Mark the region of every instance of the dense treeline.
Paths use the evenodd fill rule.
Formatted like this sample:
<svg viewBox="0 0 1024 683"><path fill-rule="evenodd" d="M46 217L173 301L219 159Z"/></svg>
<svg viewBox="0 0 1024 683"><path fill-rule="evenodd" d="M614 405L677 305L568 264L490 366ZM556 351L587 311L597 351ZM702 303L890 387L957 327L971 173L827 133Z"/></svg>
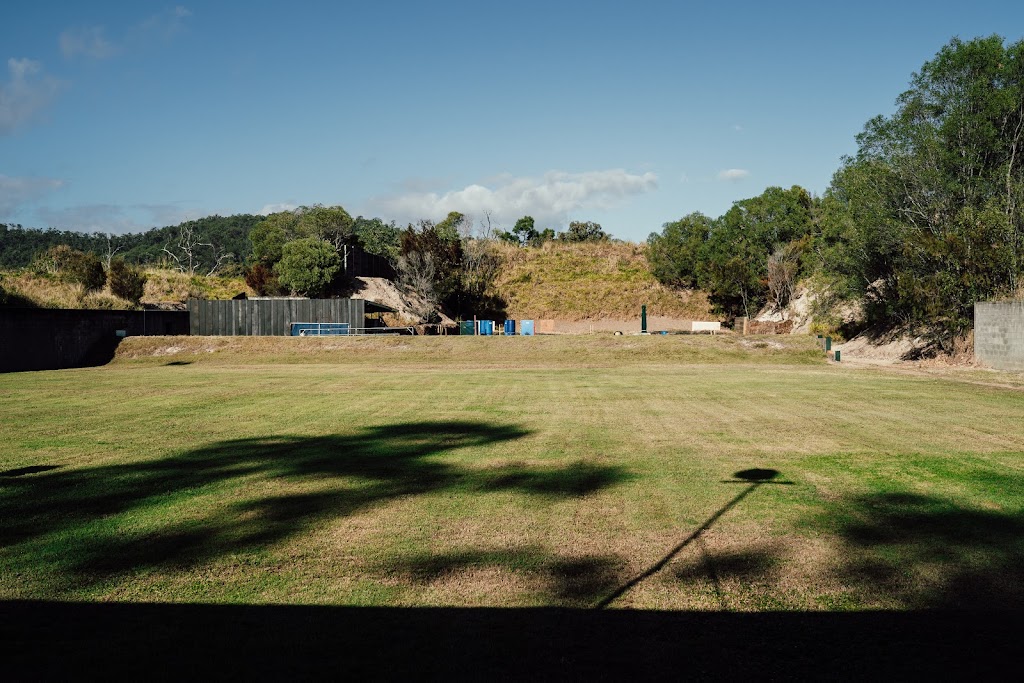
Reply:
<svg viewBox="0 0 1024 683"><path fill-rule="evenodd" d="M844 159L824 197L814 198L800 188L770 188L759 197L739 201L719 219L693 213L649 236L651 270L665 283L705 288L723 313L749 314L767 302L784 305L795 279L815 272L828 282L834 294L863 303L867 325L898 326L932 334L941 344L965 332L971 325L974 302L994 297L1020 295L1024 265L1024 57L1024 40L1007 46L998 35L965 42L953 39L911 79L911 87L898 98L896 114L873 118L857 138L858 152Z"/></svg>
<svg viewBox="0 0 1024 683"><path fill-rule="evenodd" d="M66 245L78 251L93 254L108 263L114 254L131 264L154 264L175 261L164 249L181 257L179 244L183 228L189 228L195 241L193 258L197 265L196 272L208 272L219 260L221 267L243 263L252 253L248 236L251 229L265 217L256 215L241 214L231 216L211 216L173 226L157 228L144 232L123 234L85 233L66 230L46 230L27 228L17 225L0 224L0 267L16 268L29 266L38 255L57 245Z"/></svg>
<svg viewBox="0 0 1024 683"><path fill-rule="evenodd" d="M813 237L817 203L805 189L795 186L788 190L776 187L769 188L760 196L739 201L723 216L713 219L698 212L664 225L662 234L652 234L648 240L648 258L655 276L665 284L704 289L720 311L732 315L752 315L768 301L778 306L785 306L792 295L796 279L809 270L806 255Z"/></svg>
<svg viewBox="0 0 1024 683"><path fill-rule="evenodd" d="M837 284L865 301L870 320L892 320L913 326L925 323L943 331L947 336L959 334L971 326L973 302L993 297L1018 295L1024 267L1024 219L1020 211L1024 195L1024 40L1007 46L998 35L968 42L953 40L912 78L910 89L900 96L895 115L872 119L858 137L858 154L845 160L822 202L822 262Z"/></svg>

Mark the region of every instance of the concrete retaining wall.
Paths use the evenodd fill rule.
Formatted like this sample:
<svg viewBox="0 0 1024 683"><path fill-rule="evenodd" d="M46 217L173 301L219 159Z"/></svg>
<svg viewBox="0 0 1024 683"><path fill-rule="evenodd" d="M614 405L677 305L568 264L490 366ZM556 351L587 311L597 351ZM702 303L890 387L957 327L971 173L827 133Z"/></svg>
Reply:
<svg viewBox="0 0 1024 683"><path fill-rule="evenodd" d="M133 311L18 308L6 309L0 308L0 372L58 369L101 365L111 361L120 339L116 331L123 330L127 336L184 335L189 334L189 314L185 311Z"/></svg>
<svg viewBox="0 0 1024 683"><path fill-rule="evenodd" d="M975 358L982 364L996 369L1014 371L1024 371L1024 300L1011 302L977 302L974 307L975 323L974 338L975 350Z"/></svg>

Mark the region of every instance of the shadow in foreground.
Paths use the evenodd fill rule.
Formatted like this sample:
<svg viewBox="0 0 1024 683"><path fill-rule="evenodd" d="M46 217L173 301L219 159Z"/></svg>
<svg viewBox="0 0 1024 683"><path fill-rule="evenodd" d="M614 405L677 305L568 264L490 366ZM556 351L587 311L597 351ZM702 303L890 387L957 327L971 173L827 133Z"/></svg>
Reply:
<svg viewBox="0 0 1024 683"><path fill-rule="evenodd" d="M597 603L596 609L605 609L637 585L664 569L682 550L695 541L699 540L704 532L711 528L721 517L759 487L767 483L790 484L790 482L774 481L780 473L773 469L754 468L736 472L733 480L727 480L722 483L745 483L750 485L716 511L697 528L658 561L616 589ZM717 587L718 583L712 574L712 579Z"/></svg>
<svg viewBox="0 0 1024 683"><path fill-rule="evenodd" d="M980 680L1002 673L1015 655L1024 613L1012 612L709 613L566 609L372 608L343 607L27 602L0 602L0 652L7 680L73 679L101 675L118 679L277 679L327 675L333 678L501 678L531 679L643 677L721 679L750 675L765 678L860 679L882 675L887 679L923 678L929 675Z"/></svg>

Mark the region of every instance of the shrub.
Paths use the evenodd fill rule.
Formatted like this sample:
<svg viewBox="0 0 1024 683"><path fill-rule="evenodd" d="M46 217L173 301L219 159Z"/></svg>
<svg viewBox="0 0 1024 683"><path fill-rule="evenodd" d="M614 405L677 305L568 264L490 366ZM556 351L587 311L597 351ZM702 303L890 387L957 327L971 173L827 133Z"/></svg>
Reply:
<svg viewBox="0 0 1024 683"><path fill-rule="evenodd" d="M281 285L277 276L272 269L260 261L245 270L244 278L247 285L259 296L266 296L275 295L281 293Z"/></svg>
<svg viewBox="0 0 1024 683"><path fill-rule="evenodd" d="M61 280L81 285L85 293L101 290L106 283L106 274L98 257L93 254L83 252L73 249L67 245L60 244L50 248L37 257L33 265L38 274L56 274Z"/></svg>
<svg viewBox="0 0 1024 683"><path fill-rule="evenodd" d="M282 249L282 259L273 267L282 285L297 293L313 297L322 294L328 287L341 269L341 260L335 248L328 242L315 238L302 238L286 243Z"/></svg>
<svg viewBox="0 0 1024 683"><path fill-rule="evenodd" d="M112 294L138 305L143 297L147 276L139 269L129 265L122 259L113 259L110 266L109 279L110 290Z"/></svg>

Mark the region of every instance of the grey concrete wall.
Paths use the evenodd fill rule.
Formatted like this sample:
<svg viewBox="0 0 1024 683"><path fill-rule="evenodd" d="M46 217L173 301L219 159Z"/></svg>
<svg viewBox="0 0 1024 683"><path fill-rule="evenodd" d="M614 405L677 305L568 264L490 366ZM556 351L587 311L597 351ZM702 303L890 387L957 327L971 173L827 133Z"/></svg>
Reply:
<svg viewBox="0 0 1024 683"><path fill-rule="evenodd" d="M58 369L101 365L111 361L120 339L115 332L123 329L128 336L185 335L189 334L189 313L184 311L131 311L17 308L11 309L0 308L0 372Z"/></svg>
<svg viewBox="0 0 1024 683"><path fill-rule="evenodd" d="M1024 300L1010 302L977 302L974 308L975 322L974 339L976 360L982 364L996 369L1012 371L1024 371Z"/></svg>

